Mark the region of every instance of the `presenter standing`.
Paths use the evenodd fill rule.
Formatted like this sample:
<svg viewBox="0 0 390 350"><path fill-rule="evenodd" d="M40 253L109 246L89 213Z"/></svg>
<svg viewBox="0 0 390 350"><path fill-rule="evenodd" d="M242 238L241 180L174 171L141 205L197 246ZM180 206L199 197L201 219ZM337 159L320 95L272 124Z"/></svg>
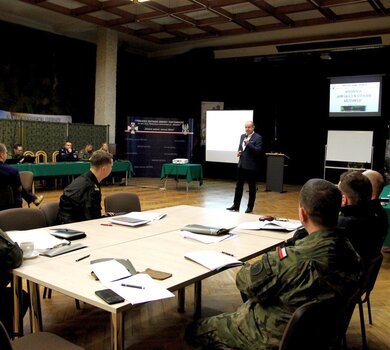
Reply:
<svg viewBox="0 0 390 350"><path fill-rule="evenodd" d="M241 201L243 193L244 182L247 181L249 189L249 197L247 207L245 213L252 213L256 197L256 178L258 170L260 154L262 149L262 136L254 131L255 127L253 121L247 121L245 124L245 134L241 134L237 155L239 158L237 172L237 180L234 198L233 205L226 210L239 211Z"/></svg>

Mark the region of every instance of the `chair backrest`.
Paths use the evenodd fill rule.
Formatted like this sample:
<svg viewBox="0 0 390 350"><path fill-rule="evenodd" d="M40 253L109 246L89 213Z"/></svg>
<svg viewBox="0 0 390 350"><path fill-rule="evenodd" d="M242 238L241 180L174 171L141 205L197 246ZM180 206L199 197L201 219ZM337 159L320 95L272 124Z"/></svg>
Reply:
<svg viewBox="0 0 390 350"><path fill-rule="evenodd" d="M12 345L10 339L6 330L2 322L0 320L0 349L5 350L12 350Z"/></svg>
<svg viewBox="0 0 390 350"><path fill-rule="evenodd" d="M29 171L20 171L19 174L20 174L20 178L22 185L22 186L26 191L30 193L31 191L33 194L34 190L34 176L33 172Z"/></svg>
<svg viewBox="0 0 390 350"><path fill-rule="evenodd" d="M12 187L9 185L1 185L0 183L0 211L3 210L11 208L14 208L15 205L14 200L14 196Z"/></svg>
<svg viewBox="0 0 390 350"><path fill-rule="evenodd" d="M383 255L381 253L376 257L374 258L366 265L362 279L362 282L360 292L361 302L365 302L369 296L374 287L383 259Z"/></svg>
<svg viewBox="0 0 390 350"><path fill-rule="evenodd" d="M47 163L48 159L47 153L46 152L42 150L38 150L35 154L36 158L36 163Z"/></svg>
<svg viewBox="0 0 390 350"><path fill-rule="evenodd" d="M59 154L59 153L58 149L56 152L55 150L52 154L52 160L50 160L54 163L57 162L57 158Z"/></svg>
<svg viewBox="0 0 390 350"><path fill-rule="evenodd" d="M299 307L293 314L285 329L282 339L279 345L279 350L310 350L314 349L319 350L327 350L335 347L340 344L344 335L347 316L346 307L335 303L331 298L330 300L318 301L307 303Z"/></svg>
<svg viewBox="0 0 390 350"><path fill-rule="evenodd" d="M13 208L0 211L0 227L3 231L16 230L25 230L39 228L46 226L46 222L45 217L42 211L38 209L26 208Z"/></svg>
<svg viewBox="0 0 390 350"><path fill-rule="evenodd" d="M11 341L6 330L4 326L0 320L0 350L23 350L27 349L32 350L53 349L62 350L84 350L84 348L78 346L55 334L47 332L40 332L28 334L24 336Z"/></svg>
<svg viewBox="0 0 390 350"><path fill-rule="evenodd" d="M30 156L34 157L35 156L34 152L30 151L26 151L22 154L25 156Z"/></svg>
<svg viewBox="0 0 390 350"><path fill-rule="evenodd" d="M59 203L57 202L47 202L43 204L38 208L42 211L45 217L46 222L46 226L52 226L57 224L57 221L56 221L59 209Z"/></svg>
<svg viewBox="0 0 390 350"><path fill-rule="evenodd" d="M139 198L137 194L129 192L118 192L107 195L104 199L104 206L106 212L111 212L115 213L124 212L141 211L141 206Z"/></svg>

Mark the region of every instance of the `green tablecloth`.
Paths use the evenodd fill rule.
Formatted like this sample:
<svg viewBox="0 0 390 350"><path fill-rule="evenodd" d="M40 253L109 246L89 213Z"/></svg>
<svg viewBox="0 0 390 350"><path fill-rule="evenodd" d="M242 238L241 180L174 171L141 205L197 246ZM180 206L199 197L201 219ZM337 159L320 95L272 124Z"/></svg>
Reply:
<svg viewBox="0 0 390 350"><path fill-rule="evenodd" d="M201 186L203 183L203 172L201 164L179 164L167 163L163 164L161 172L161 179L167 178L169 176L184 176L188 183L194 180L198 181Z"/></svg>
<svg viewBox="0 0 390 350"><path fill-rule="evenodd" d="M90 168L90 162L59 162L57 163L50 163L28 164L22 164L10 165L16 167L17 167L19 171L29 171L33 172L35 178L40 177L54 176L79 175L87 172ZM133 171L133 167L131 161L115 161L113 164L112 172L128 172L128 178L131 178Z"/></svg>

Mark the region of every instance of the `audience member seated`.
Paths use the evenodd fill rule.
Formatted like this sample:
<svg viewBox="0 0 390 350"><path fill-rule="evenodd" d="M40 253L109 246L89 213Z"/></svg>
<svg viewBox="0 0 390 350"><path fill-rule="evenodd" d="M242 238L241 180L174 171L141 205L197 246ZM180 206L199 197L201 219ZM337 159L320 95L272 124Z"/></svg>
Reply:
<svg viewBox="0 0 390 350"><path fill-rule="evenodd" d="M341 174L338 186L342 193L342 205L339 216L338 222L338 226L342 228L355 249L363 259L363 262L367 262L379 254L384 240L387 234L387 221L385 224L383 215L378 215L371 199L373 191L371 183L367 176L363 175L361 171L348 171ZM296 231L292 238L286 241L286 246L293 245L299 240L307 236L305 228Z"/></svg>
<svg viewBox="0 0 390 350"><path fill-rule="evenodd" d="M13 193L14 202L13 207L22 207L22 196L21 198L22 186L18 170L16 167L12 167L4 163L7 158L7 150L6 146L2 143L0 143L0 181L3 186L8 185L12 187Z"/></svg>
<svg viewBox="0 0 390 350"><path fill-rule="evenodd" d="M82 160L90 160L91 157L93 152L93 145L91 143L87 143L89 144L86 144L84 149L79 152L79 159Z"/></svg>
<svg viewBox="0 0 390 350"><path fill-rule="evenodd" d="M72 147L72 143L68 141L67 140L64 144L64 145L59 151L59 153L57 157L57 162L68 162L77 161L78 159L77 153Z"/></svg>
<svg viewBox="0 0 390 350"><path fill-rule="evenodd" d="M109 147L108 143L102 143L101 146L100 150L110 153L109 151Z"/></svg>
<svg viewBox="0 0 390 350"><path fill-rule="evenodd" d="M22 207L22 198L29 204L34 203L37 207L41 203L44 197L41 194L39 197L23 188L20 179L19 170L15 167L10 166L4 163L7 158L7 149L4 144L0 144L0 181L2 185L9 185L12 187L14 196L14 203L13 207ZM21 150L21 154L23 155L23 149L20 145L16 148Z"/></svg>
<svg viewBox="0 0 390 350"><path fill-rule="evenodd" d="M363 175L367 176L371 183L372 187L372 191L371 204L373 208L374 212L378 219L379 223L380 231L383 235L383 237L378 239L378 245L375 250L380 251L381 248L386 238L388 230L388 218L385 210L382 205L379 197L385 185L385 183L383 175L377 171L373 170L367 170L363 172Z"/></svg>
<svg viewBox="0 0 390 350"><path fill-rule="evenodd" d="M113 162L112 157L109 153L99 150L92 154L91 160L91 168L89 172L78 177L69 185L65 188L59 204L58 222L62 224L87 220L96 219L101 217L101 195L100 182L104 179L111 173Z"/></svg>
<svg viewBox="0 0 390 350"><path fill-rule="evenodd" d="M252 264L246 263L237 274L236 283L238 289L248 297L247 301L234 312L212 316L195 322L186 327L185 340L196 349L217 348L252 349L278 349L285 328L294 311L300 306L310 301L330 299L347 306L356 292L362 271L361 259L344 235L336 228L342 195L337 186L323 179L311 179L302 187L299 197L299 217L309 236L296 242L295 246L287 247L264 254L260 260Z"/></svg>
<svg viewBox="0 0 390 350"><path fill-rule="evenodd" d="M22 145L17 143L13 147L12 155L12 159L19 159L17 160L22 161L24 157L23 154L23 149Z"/></svg>

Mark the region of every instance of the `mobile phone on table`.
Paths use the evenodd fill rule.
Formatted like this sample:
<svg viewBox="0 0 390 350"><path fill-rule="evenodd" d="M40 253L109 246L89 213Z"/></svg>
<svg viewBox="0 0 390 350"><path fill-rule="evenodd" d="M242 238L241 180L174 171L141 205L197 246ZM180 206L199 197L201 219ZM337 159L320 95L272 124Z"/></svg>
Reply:
<svg viewBox="0 0 390 350"><path fill-rule="evenodd" d="M112 290L110 289L105 289L101 290L95 291L95 294L101 298L103 300L109 304L114 304L119 303L125 301L125 299Z"/></svg>

